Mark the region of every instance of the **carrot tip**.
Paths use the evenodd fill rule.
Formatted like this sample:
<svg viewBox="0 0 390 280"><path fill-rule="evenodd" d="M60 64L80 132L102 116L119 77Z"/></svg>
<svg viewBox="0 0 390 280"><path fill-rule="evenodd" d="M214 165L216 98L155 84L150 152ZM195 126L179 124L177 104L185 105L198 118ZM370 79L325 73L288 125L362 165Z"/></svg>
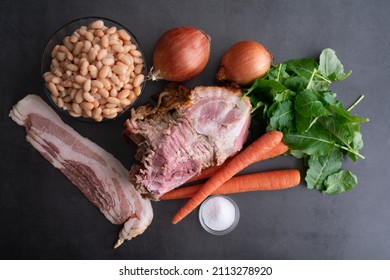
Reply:
<svg viewBox="0 0 390 280"><path fill-rule="evenodd" d="M182 220L180 219L179 219L175 216L173 217L171 222L173 223L171 224L176 224Z"/></svg>

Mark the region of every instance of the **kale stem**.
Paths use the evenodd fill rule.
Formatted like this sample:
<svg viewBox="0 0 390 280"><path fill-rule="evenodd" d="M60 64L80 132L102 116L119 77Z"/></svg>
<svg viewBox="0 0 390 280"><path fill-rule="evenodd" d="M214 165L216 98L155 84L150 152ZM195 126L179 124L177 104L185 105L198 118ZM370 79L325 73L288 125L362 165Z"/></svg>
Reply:
<svg viewBox="0 0 390 280"><path fill-rule="evenodd" d="M330 84L331 84L331 81L327 79L321 75L317 74L315 74L315 76L325 81Z"/></svg>
<svg viewBox="0 0 390 280"><path fill-rule="evenodd" d="M355 155L362 159L365 159L365 157L356 151L351 148L347 146L343 146L338 144L334 144L335 146L347 151L350 152Z"/></svg>
<svg viewBox="0 0 390 280"><path fill-rule="evenodd" d="M307 86L306 89L309 89L313 80L315 74L317 70L316 67L313 71Z"/></svg>
<svg viewBox="0 0 390 280"><path fill-rule="evenodd" d="M359 102L360 104L360 101L366 96L362 95L347 109L347 111L351 111L354 107L358 105Z"/></svg>
<svg viewBox="0 0 390 280"><path fill-rule="evenodd" d="M277 77L276 80L278 82L279 82L281 70L282 64L279 64Z"/></svg>
<svg viewBox="0 0 390 280"><path fill-rule="evenodd" d="M318 116L314 118L309 125L309 127L304 131L306 132L315 124L319 117L320 116Z"/></svg>

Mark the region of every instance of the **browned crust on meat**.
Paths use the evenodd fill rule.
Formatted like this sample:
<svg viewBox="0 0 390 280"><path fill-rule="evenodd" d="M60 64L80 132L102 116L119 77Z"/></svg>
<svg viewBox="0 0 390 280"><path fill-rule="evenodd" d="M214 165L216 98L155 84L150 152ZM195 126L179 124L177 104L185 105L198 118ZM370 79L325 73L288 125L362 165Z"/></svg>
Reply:
<svg viewBox="0 0 390 280"><path fill-rule="evenodd" d="M191 99L189 94L188 94L190 90L183 85L175 83L168 83L160 94L158 98L157 105L153 107L150 103L131 110L130 122L134 121L138 119L143 119L150 115L156 114L161 115L167 114L169 111L178 109L179 108L186 108L192 105Z"/></svg>

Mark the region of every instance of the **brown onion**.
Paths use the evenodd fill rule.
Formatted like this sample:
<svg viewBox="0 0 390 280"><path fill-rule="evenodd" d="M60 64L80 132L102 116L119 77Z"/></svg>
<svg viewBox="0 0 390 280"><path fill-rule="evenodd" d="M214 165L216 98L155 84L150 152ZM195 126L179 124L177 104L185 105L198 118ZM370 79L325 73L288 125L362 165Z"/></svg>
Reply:
<svg viewBox="0 0 390 280"><path fill-rule="evenodd" d="M220 68L216 75L217 81L228 81L237 83L242 86L250 85L256 78L260 78L264 76L270 68L272 60L272 54L263 46L259 43L254 41L243 41L232 45L223 56Z"/></svg>
<svg viewBox="0 0 390 280"><path fill-rule="evenodd" d="M176 82L181 82L190 80L199 74L205 67L208 61L210 54L210 38L207 34L200 30L192 27L178 27L165 32L159 39L154 47L153 56L153 66L148 76L153 80L157 80L161 79Z"/></svg>

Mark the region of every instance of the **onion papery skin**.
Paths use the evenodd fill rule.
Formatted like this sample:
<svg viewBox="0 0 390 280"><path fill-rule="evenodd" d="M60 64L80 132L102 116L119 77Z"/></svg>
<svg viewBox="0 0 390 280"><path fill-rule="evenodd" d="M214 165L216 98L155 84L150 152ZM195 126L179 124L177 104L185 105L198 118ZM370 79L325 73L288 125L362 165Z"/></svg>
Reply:
<svg viewBox="0 0 390 280"><path fill-rule="evenodd" d="M220 67L215 78L219 81L227 81L236 83L242 86L247 86L254 82L255 79L263 77L267 72L270 69L273 57L271 53L261 44L255 41L241 41L230 47L223 56Z"/></svg>
<svg viewBox="0 0 390 280"><path fill-rule="evenodd" d="M165 80L175 82L184 82L192 79L201 73L207 65L210 55L211 38L203 31L193 27L183 26L185 27L179 27L169 30L162 35L157 42L154 48L153 55L153 66L148 76L153 80Z"/></svg>

